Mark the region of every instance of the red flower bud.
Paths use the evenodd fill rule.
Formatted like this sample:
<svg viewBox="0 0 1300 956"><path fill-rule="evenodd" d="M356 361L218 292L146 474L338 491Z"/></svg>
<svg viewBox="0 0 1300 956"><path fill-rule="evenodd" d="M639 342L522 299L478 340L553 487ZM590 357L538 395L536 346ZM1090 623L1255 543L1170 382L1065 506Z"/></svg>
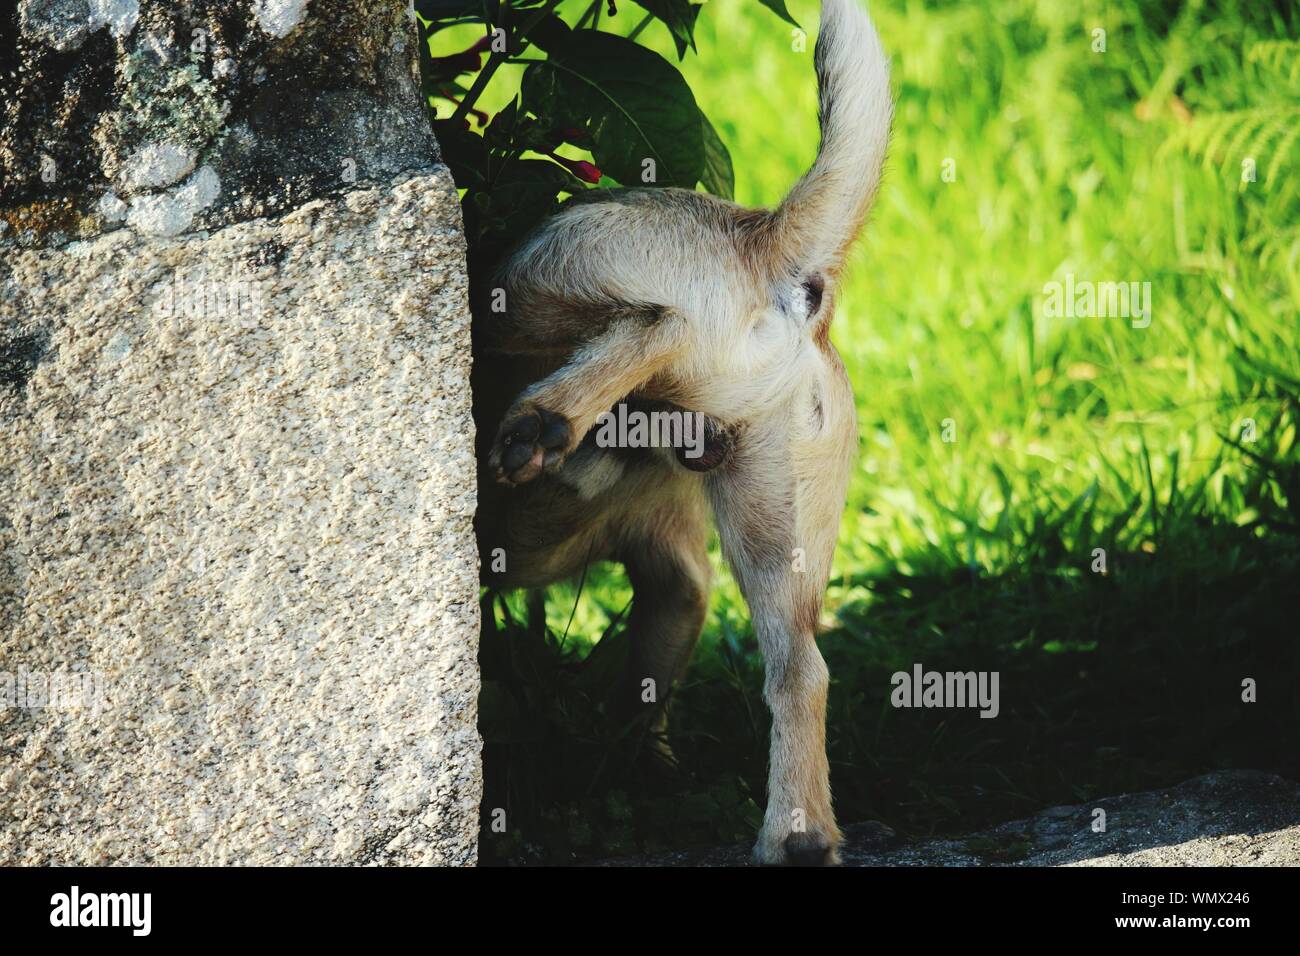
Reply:
<svg viewBox="0 0 1300 956"><path fill-rule="evenodd" d="M571 160L551 152L548 156L567 169L576 177L584 182L591 184L597 184L602 176L601 171L594 164L581 160Z"/></svg>
<svg viewBox="0 0 1300 956"><path fill-rule="evenodd" d="M602 173L598 167L591 163L586 161L577 161L574 166L573 170L576 176L583 181L592 184L597 184L602 177Z"/></svg>

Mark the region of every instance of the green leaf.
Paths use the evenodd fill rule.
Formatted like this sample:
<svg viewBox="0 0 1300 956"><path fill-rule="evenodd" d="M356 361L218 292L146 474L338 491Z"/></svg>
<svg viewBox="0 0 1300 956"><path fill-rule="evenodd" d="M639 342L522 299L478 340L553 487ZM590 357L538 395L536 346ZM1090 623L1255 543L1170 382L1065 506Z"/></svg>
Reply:
<svg viewBox="0 0 1300 956"><path fill-rule="evenodd" d="M554 145L550 136L536 121L523 115L517 98L498 112L484 132L483 137L488 149L496 156L516 156L525 149L541 153L547 153Z"/></svg>
<svg viewBox="0 0 1300 956"><path fill-rule="evenodd" d="M527 33L527 39L532 46L548 53L557 48L561 48L571 41L572 28L556 15L548 15L530 28Z"/></svg>
<svg viewBox="0 0 1300 956"><path fill-rule="evenodd" d="M785 0L759 0L763 5L773 12L779 17L797 28L800 26L791 15L786 7Z"/></svg>
<svg viewBox="0 0 1300 956"><path fill-rule="evenodd" d="M660 55L618 35L581 29L553 47L549 59L531 65L525 73L522 86L524 105L550 126L586 125L591 136L591 151L599 168L624 184L642 184L643 161L654 161L655 175L653 185L693 188L703 172L705 163L701 114L689 87L677 69Z"/></svg>
<svg viewBox="0 0 1300 956"><path fill-rule="evenodd" d="M493 262L503 250L559 208L557 194L562 190L570 188L573 181L564 169L546 160L509 160L484 187L467 192L462 207L464 215L466 236L471 246L489 262Z"/></svg>
<svg viewBox="0 0 1300 956"><path fill-rule="evenodd" d="M689 0L635 0L641 7L664 23L672 35L680 58L684 57L685 51L688 47L692 50L696 49L693 35L696 22L701 6L690 4Z"/></svg>
<svg viewBox="0 0 1300 956"><path fill-rule="evenodd" d="M513 219L521 214L520 204L535 205L539 208L548 207L556 202L557 192L571 185L570 175L563 168L546 160L523 159L510 163L492 185L493 208ZM528 227L508 230L517 235L522 235Z"/></svg>
<svg viewBox="0 0 1300 956"><path fill-rule="evenodd" d="M483 132L483 139L489 150L497 152L509 152L514 146L515 140L519 132L520 116L518 106L518 97L497 113Z"/></svg>
<svg viewBox="0 0 1300 956"><path fill-rule="evenodd" d="M708 119L701 111L701 118L705 164L700 180L701 185L709 192L716 196L730 200L734 199L734 171L729 151Z"/></svg>
<svg viewBox="0 0 1300 956"><path fill-rule="evenodd" d="M456 18L476 12L480 7L478 0L415 0L414 7L416 12L421 19L428 22Z"/></svg>
<svg viewBox="0 0 1300 956"><path fill-rule="evenodd" d="M434 130L443 160L451 171L457 188L472 189L483 186L487 167L487 151L482 137L449 120L439 120L434 123Z"/></svg>

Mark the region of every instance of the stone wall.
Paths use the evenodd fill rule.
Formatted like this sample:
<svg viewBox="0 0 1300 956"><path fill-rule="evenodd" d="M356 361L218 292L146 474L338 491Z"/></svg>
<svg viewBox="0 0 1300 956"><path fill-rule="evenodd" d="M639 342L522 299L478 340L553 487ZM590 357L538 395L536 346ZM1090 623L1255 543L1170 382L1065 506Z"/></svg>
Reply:
<svg viewBox="0 0 1300 956"><path fill-rule="evenodd" d="M21 0L0 14L0 71L6 95L0 99L0 241L42 245L94 234L124 222L144 233L169 234L282 212L321 195L346 191L359 181L385 182L404 170L429 166L439 156L414 83L414 26L399 0Z"/></svg>
<svg viewBox="0 0 1300 956"><path fill-rule="evenodd" d="M23 82L0 127L0 507L0 864L163 863L474 863L481 783L477 726L477 570L471 523L475 501L464 246L457 198L411 83L413 32L400 3L22 0L0 51L0 70L21 61Z"/></svg>

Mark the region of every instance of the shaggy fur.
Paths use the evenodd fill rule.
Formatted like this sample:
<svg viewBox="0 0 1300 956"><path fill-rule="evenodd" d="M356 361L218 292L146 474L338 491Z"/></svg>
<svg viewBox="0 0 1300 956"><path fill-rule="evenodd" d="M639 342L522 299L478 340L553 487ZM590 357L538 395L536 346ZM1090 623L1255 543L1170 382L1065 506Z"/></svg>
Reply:
<svg viewBox="0 0 1300 956"><path fill-rule="evenodd" d="M746 209L706 195L674 189L596 191L553 216L504 260L493 285L505 290L506 312L476 311L476 414L481 432L479 537L485 585L536 588L579 573L588 560L623 562L634 589L628 670L614 697L623 714L650 709L661 724L663 708L641 702L649 678L660 703L687 664L705 618L710 580L706 548L711 515L749 608L765 662L765 698L773 713L768 804L754 856L763 863L834 863L840 835L833 816L824 741L827 669L814 641L856 443L855 405L844 368L828 336L844 256L865 220L880 179L892 111L887 62L873 27L856 0L824 0L816 57L822 138L816 162L775 211ZM600 448L593 439L597 417L623 399L700 411L710 419L710 443L702 461L686 461L669 450Z"/></svg>

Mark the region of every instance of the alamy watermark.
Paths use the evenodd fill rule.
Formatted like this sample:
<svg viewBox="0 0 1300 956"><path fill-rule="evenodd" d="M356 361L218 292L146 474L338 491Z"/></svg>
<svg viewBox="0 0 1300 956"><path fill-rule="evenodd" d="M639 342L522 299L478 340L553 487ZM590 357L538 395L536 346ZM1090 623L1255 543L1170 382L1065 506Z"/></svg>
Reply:
<svg viewBox="0 0 1300 956"><path fill-rule="evenodd" d="M259 282L242 276L210 278L206 271L177 269L168 281L164 282L153 307L155 314L165 318L183 318L201 320L239 320L241 324L252 324L261 318L263 310L262 290Z"/></svg>
<svg viewBox="0 0 1300 956"><path fill-rule="evenodd" d="M626 403L619 403L613 411L602 412L597 418L596 444L600 447L638 448L647 447L681 449L685 458L698 459L703 455L705 447L705 416L701 413L677 409L669 411L656 410L649 412L628 408Z"/></svg>
<svg viewBox="0 0 1300 956"><path fill-rule="evenodd" d="M151 932L152 893L81 892L79 885L72 885L68 893L56 893L50 897L51 910L49 921L52 927L113 927L130 928L134 937L147 937Z"/></svg>
<svg viewBox="0 0 1300 956"><path fill-rule="evenodd" d="M1000 711L999 685L1000 673L995 671L944 672L925 671L922 664L916 663L911 672L901 671L892 674L891 683L894 687L890 699L894 708L980 708L980 718L996 718Z"/></svg>
<svg viewBox="0 0 1300 956"><path fill-rule="evenodd" d="M1050 280L1043 286L1043 315L1048 318L1129 318L1133 328L1146 329L1151 323L1151 283L1147 281L1096 282L1076 279L1074 273L1068 273L1063 281Z"/></svg>
<svg viewBox="0 0 1300 956"><path fill-rule="evenodd" d="M87 710L97 713L103 708L105 690L99 673L88 671L82 672L58 671L50 673L31 671L21 666L16 672L0 671L0 712L10 709L35 710L49 709L62 711Z"/></svg>

